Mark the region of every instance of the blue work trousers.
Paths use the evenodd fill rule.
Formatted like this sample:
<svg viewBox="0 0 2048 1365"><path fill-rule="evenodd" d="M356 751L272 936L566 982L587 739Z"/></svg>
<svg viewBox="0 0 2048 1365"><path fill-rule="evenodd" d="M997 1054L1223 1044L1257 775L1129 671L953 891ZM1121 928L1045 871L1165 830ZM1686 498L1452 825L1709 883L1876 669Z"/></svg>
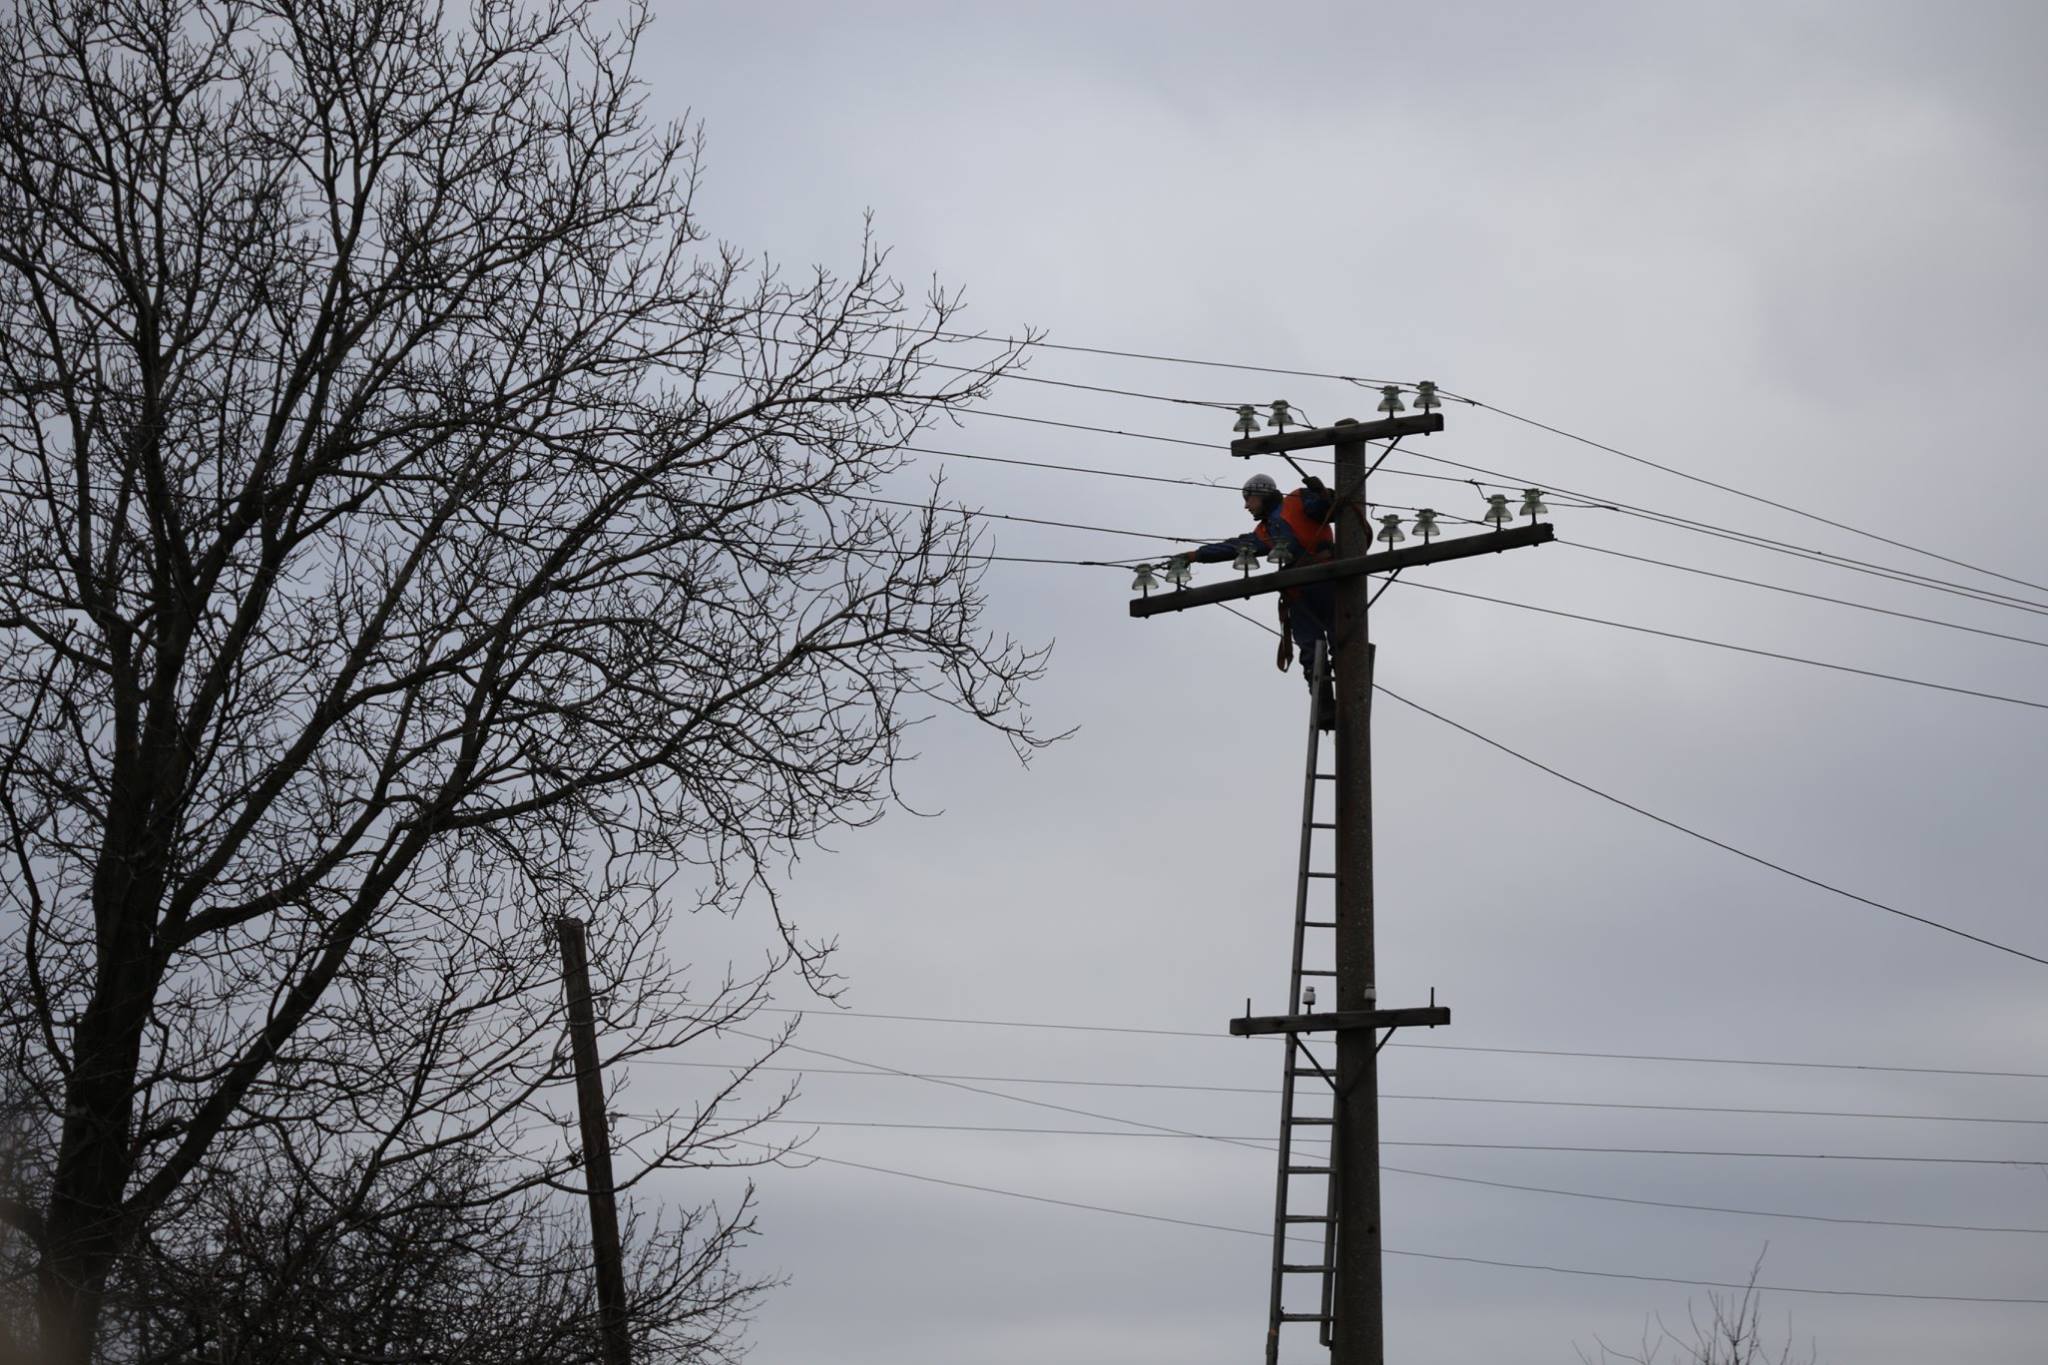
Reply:
<svg viewBox="0 0 2048 1365"><path fill-rule="evenodd" d="M1313 668L1316 648L1320 645L1327 648L1334 615L1334 586L1325 583L1311 585L1286 602L1288 625L1294 641L1297 655L1309 686L1314 686Z"/></svg>

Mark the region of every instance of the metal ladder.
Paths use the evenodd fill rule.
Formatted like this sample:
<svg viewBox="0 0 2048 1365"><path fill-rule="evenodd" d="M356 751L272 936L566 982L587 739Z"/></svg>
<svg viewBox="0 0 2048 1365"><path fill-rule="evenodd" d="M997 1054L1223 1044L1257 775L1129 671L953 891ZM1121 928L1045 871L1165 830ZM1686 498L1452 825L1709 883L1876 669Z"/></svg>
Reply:
<svg viewBox="0 0 2048 1365"><path fill-rule="evenodd" d="M1335 1074L1311 1053L1304 1035L1286 1032L1282 1088L1267 1365L1278 1365L1282 1329L1289 1323L1316 1323L1320 1343L1327 1348L1332 1342L1338 1172L1334 1168ZM1310 691L1288 1013L1308 1013L1304 994L1320 981L1330 995L1321 1008L1335 1009L1335 897L1323 895L1324 918L1311 918L1311 884L1333 882L1335 872L1312 867L1316 831L1334 831L1334 820L1316 820L1319 788L1335 776L1318 770L1321 737L1316 702L1329 684L1328 642L1321 642L1309 663L1313 684ZM1295 1229L1321 1228L1321 1252L1312 1258L1290 1251L1290 1235ZM1320 1155L1295 1153L1297 1132L1317 1133L1328 1143ZM1307 1096L1297 1089L1298 1079L1310 1078ZM1292 1201L1297 1198L1316 1212L1304 1211ZM1297 1298L1287 1292L1298 1285Z"/></svg>

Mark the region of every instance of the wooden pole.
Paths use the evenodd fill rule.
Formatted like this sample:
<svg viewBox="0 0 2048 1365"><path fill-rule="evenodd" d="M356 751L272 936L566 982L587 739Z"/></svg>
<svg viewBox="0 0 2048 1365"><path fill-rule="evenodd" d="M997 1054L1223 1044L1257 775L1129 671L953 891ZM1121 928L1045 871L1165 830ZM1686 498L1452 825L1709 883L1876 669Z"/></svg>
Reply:
<svg viewBox="0 0 2048 1365"><path fill-rule="evenodd" d="M606 1365L630 1365L630 1342L627 1322L621 1244L611 1161L609 1134L591 994L584 922L564 916L554 921L561 951L580 1122L583 1162L590 1212L598 1298L601 1354Z"/></svg>
<svg viewBox="0 0 2048 1365"><path fill-rule="evenodd" d="M1375 981L1370 716L1374 654L1367 623L1369 579L1356 575L1337 579L1333 636L1337 717L1335 737L1335 894L1336 1006L1339 1013L1376 1009ZM1337 1235L1333 1303L1332 1365L1380 1365L1384 1363L1376 1055L1376 1035L1371 1029L1349 1029L1337 1033L1336 1118L1333 1146L1337 1201ZM1337 497L1363 508L1366 466L1364 441L1340 439L1334 448ZM1364 516L1340 515L1337 521L1337 557L1364 557L1372 543Z"/></svg>

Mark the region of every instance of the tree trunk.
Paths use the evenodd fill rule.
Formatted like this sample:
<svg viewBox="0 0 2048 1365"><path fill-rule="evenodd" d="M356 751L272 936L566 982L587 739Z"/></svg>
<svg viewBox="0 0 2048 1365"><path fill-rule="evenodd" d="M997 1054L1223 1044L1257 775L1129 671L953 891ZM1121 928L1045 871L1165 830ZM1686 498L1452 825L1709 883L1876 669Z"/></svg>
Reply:
<svg viewBox="0 0 2048 1365"><path fill-rule="evenodd" d="M44 1249L38 1269L39 1323L44 1359L51 1365L90 1365L107 1279L124 1235L123 1200L135 1162L131 1131L142 1035L153 993L146 933L132 933L103 956L95 991L74 1032L76 1065L65 1086L65 1110L44 1227Z"/></svg>

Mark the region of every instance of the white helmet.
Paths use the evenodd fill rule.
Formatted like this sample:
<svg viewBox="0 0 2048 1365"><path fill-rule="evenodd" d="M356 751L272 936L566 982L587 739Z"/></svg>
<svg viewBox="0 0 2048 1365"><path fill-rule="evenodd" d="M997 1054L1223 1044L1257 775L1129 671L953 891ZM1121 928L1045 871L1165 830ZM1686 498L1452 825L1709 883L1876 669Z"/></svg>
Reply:
<svg viewBox="0 0 2048 1365"><path fill-rule="evenodd" d="M1276 481L1270 476L1264 473L1259 473L1250 477L1244 484L1241 491L1244 496L1279 497L1280 491Z"/></svg>

